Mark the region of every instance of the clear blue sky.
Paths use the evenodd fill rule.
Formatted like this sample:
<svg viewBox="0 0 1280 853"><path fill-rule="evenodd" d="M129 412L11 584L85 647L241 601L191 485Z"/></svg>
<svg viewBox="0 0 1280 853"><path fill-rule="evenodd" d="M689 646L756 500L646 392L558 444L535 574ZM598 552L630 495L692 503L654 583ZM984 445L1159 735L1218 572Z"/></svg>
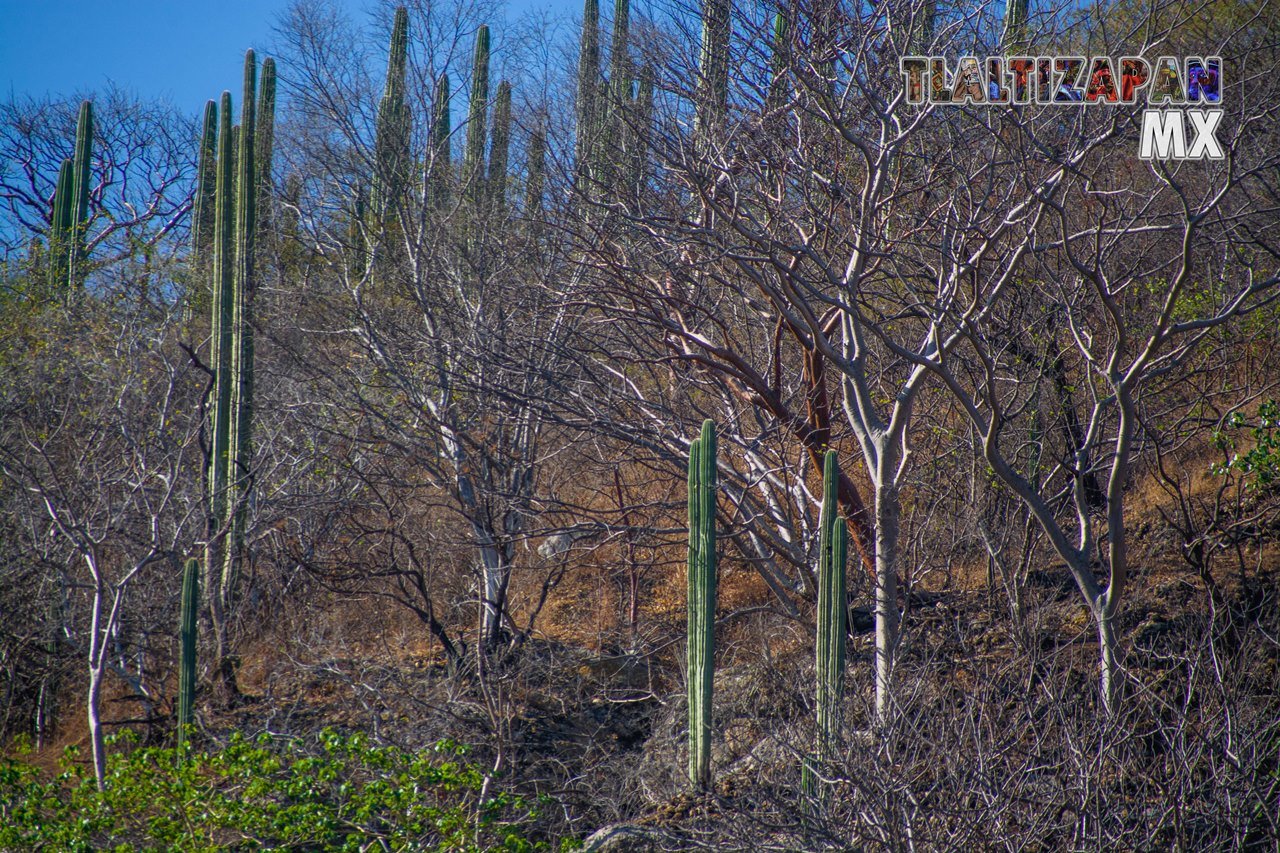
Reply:
<svg viewBox="0 0 1280 853"><path fill-rule="evenodd" d="M0 0L0 98L16 95L64 95L101 88L110 80L148 99L166 97L183 112L194 114L211 98L240 78L245 48L263 49L270 43L275 19L291 0ZM509 16L544 6L558 12L580 9L582 0L514 0L508 7ZM358 18L375 4L370 0L338 0Z"/></svg>

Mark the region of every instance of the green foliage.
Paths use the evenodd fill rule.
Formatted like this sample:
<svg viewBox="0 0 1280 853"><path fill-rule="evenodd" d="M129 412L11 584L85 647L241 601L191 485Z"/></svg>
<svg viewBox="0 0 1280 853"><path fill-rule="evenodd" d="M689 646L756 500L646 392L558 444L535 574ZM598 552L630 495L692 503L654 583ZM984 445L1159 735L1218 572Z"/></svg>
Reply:
<svg viewBox="0 0 1280 853"><path fill-rule="evenodd" d="M717 595L716 560L716 536L717 442L714 422L705 420L700 437L691 444L688 474L688 506L689 510L687 676L689 725L689 777L696 787L708 788L711 779L710 764L711 720L714 673L714 623Z"/></svg>
<svg viewBox="0 0 1280 853"><path fill-rule="evenodd" d="M1275 400L1268 400L1261 404L1255 419L1250 419L1241 412L1233 412L1226 420L1226 425L1230 431L1216 430L1213 435L1214 444L1222 451L1234 451L1237 447L1237 437L1243 430L1253 439L1253 447L1244 453L1234 452L1228 462L1214 464L1211 469L1214 474L1224 477L1236 471L1254 488L1261 490L1270 490L1280 486L1280 404Z"/></svg>
<svg viewBox="0 0 1280 853"><path fill-rule="evenodd" d="M481 801L484 774L466 759L464 748L446 740L418 752L371 744L366 736L326 730L310 740L263 735L251 740L235 734L221 750L197 751L188 746L115 750L108 759L105 790L99 791L91 772L70 748L59 775L45 780L38 769L19 760L0 760L0 850L115 851L186 851L290 849L336 851L383 849L406 851L538 851L548 847L527 837L538 809L523 797L507 792L490 793Z"/></svg>

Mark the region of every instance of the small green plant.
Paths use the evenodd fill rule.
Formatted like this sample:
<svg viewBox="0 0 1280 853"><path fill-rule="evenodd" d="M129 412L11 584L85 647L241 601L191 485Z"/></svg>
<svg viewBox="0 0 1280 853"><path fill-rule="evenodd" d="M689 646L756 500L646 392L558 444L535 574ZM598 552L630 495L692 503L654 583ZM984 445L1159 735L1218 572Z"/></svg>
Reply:
<svg viewBox="0 0 1280 853"><path fill-rule="evenodd" d="M1269 490L1280 486L1280 402L1269 400L1261 404L1255 419L1251 419L1241 412L1235 412L1228 416L1225 422L1226 429L1215 430L1213 437L1215 446L1225 453L1232 452L1230 460L1212 465L1211 472L1222 477L1235 472L1241 475L1251 487L1261 490ZM1253 447L1244 453L1235 452L1238 443L1237 436L1245 429L1253 440Z"/></svg>
<svg viewBox="0 0 1280 853"><path fill-rule="evenodd" d="M109 758L105 790L98 791L92 772L69 749L60 774L48 779L35 767L20 760L0 759L0 851L186 851L294 849L323 851L398 850L428 851L534 851L550 849L545 843L529 839L528 832L538 813L534 804L517 794L490 790L482 800L483 772L467 760L465 749L447 740L417 752L373 744L363 735L326 730L311 739L234 735L222 749L198 752L190 747L115 749Z"/></svg>

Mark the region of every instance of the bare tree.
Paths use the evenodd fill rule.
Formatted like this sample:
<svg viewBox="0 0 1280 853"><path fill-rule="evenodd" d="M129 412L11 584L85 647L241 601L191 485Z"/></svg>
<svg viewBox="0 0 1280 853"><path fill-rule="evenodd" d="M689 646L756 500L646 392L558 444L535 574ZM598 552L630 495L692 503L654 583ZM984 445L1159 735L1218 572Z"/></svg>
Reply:
<svg viewBox="0 0 1280 853"><path fill-rule="evenodd" d="M109 672L119 676L146 705L162 704L157 684L144 677L141 659L126 647L123 630L129 609L125 603L142 578L166 564L176 578L180 558L191 549L198 527L198 497L192 486L197 468L199 420L193 403L197 385L184 356L167 338L165 324L149 325L154 318L109 316L106 311L87 311L45 329L54 352L27 362L23 371L5 384L5 434L0 446L0 468L7 482L22 494L22 511L37 545L61 562L69 597L87 622L67 632L84 656L88 678L86 706L94 766L100 788L104 784L105 751L102 709L104 682Z"/></svg>

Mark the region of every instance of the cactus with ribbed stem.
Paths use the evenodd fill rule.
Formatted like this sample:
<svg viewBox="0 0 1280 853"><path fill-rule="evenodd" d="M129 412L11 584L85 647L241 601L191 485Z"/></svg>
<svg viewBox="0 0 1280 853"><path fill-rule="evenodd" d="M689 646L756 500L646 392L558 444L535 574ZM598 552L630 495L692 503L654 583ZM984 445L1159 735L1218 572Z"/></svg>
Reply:
<svg viewBox="0 0 1280 853"><path fill-rule="evenodd" d="M90 188L93 127L93 110L91 101L83 101L78 112L75 145L73 155L61 164L52 205L51 225L48 237L50 251L48 273L51 290L70 289L82 281Z"/></svg>
<svg viewBox="0 0 1280 853"><path fill-rule="evenodd" d="M493 124L490 144L487 186L492 214L500 217L505 213L512 114L512 90L509 82L501 81L495 97L493 116Z"/></svg>
<svg viewBox="0 0 1280 853"><path fill-rule="evenodd" d="M845 519L837 515L839 470L836 451L828 449L824 461L823 500L820 517L816 651L816 759L821 762L830 759L839 726L840 709L843 692L847 625L846 588L847 531ZM818 794L815 767L807 760L803 767L802 779L805 792L811 796Z"/></svg>
<svg viewBox="0 0 1280 853"><path fill-rule="evenodd" d="M450 197L450 185L452 170L450 145L451 127L450 94L450 79L447 72L440 74L433 98L431 127L430 132L431 149L427 163L427 190L430 201L438 210L447 207Z"/></svg>
<svg viewBox="0 0 1280 853"><path fill-rule="evenodd" d="M542 209L545 184L547 143L544 118L540 118L533 130L529 139L526 190L524 210L525 217L535 221Z"/></svg>
<svg viewBox="0 0 1280 853"><path fill-rule="evenodd" d="M638 191L647 180L646 167L648 161L647 146L653 122L653 74L651 66L646 64L639 72L636 97L632 106L633 120L628 161L627 185L629 191Z"/></svg>
<svg viewBox="0 0 1280 853"><path fill-rule="evenodd" d="M192 255L197 281L202 281L213 250L216 208L218 132L218 108L215 101L211 100L206 103L199 149L197 183L192 220Z"/></svg>
<svg viewBox="0 0 1280 853"><path fill-rule="evenodd" d="M85 257L91 175L91 160L93 129L93 107L91 101L86 100L81 105L78 115L76 141L73 163L73 193L71 201L72 215L70 241L68 249L68 287L74 286L83 280L83 265Z"/></svg>
<svg viewBox="0 0 1280 853"><path fill-rule="evenodd" d="M584 4L577 77L575 131L575 188L582 198L588 200L592 197L595 179L594 170L594 148L601 129L598 125L598 104L601 69L599 5L598 0L584 0Z"/></svg>
<svg viewBox="0 0 1280 853"><path fill-rule="evenodd" d="M714 677L714 621L716 605L716 536L717 442L714 422L705 420L700 437L691 444L688 474L688 509L689 513L687 675L689 730L689 778L695 786L704 789L710 786L713 681Z"/></svg>
<svg viewBox="0 0 1280 853"><path fill-rule="evenodd" d="M483 24L477 32L473 59L472 80L462 177L464 190L474 205L484 197L483 187L485 170L486 120L489 98L489 71L490 37L489 28Z"/></svg>
<svg viewBox="0 0 1280 853"><path fill-rule="evenodd" d="M213 297L211 309L212 363L215 371L208 486L210 509L204 581L213 625L217 668L223 689L234 691L234 676L227 653L226 625L237 581L252 482L252 451L254 374L253 305L256 277L255 260L257 191L265 177L259 166L259 148L267 143L258 136L256 108L257 66L253 50L246 52L241 124L231 127L231 94L223 92L220 108L213 250ZM270 124L270 111L262 115Z"/></svg>
<svg viewBox="0 0 1280 853"><path fill-rule="evenodd" d="M68 158L62 161L53 199L51 221L49 233L49 260L48 273L50 292L56 292L64 286L67 279L66 253L72 219L71 208L71 198L73 193L72 160Z"/></svg>
<svg viewBox="0 0 1280 853"><path fill-rule="evenodd" d="M631 79L629 45L629 0L615 0L614 13L610 52L610 84L613 91L613 101L618 105L626 104L631 98Z"/></svg>
<svg viewBox="0 0 1280 853"><path fill-rule="evenodd" d="M180 744L185 741L188 729L193 723L194 694L196 682L197 642L197 623L199 603L199 561L191 557L184 566L181 600L179 635L180 646L177 709L178 740Z"/></svg>
<svg viewBox="0 0 1280 853"><path fill-rule="evenodd" d="M217 654L223 654L225 617L219 593L221 538L226 518L228 453L232 412L231 355L233 345L234 283L233 240L235 223L232 187L234 182L233 159L233 131L231 123L231 97L229 92L223 92L220 103L212 260L211 339L210 361L214 374L213 395L210 420L210 455L207 481L210 510L208 523L204 586L207 591Z"/></svg>
<svg viewBox="0 0 1280 853"><path fill-rule="evenodd" d="M1029 0L1009 0L1007 6L1005 28L1002 38L1002 43L1006 48L1015 49L1025 47L1027 43L1027 22L1029 14ZM933 16L937 12L932 8L934 4L930 4L930 10L934 13L928 18L929 36L932 41Z"/></svg>
<svg viewBox="0 0 1280 853"><path fill-rule="evenodd" d="M274 118L276 91L276 68L274 59L267 57L261 67L255 124L255 169L257 177L256 195L257 199L256 227L260 235L265 237L273 234L270 224L271 208L273 189L271 172L274 141Z"/></svg>
<svg viewBox="0 0 1280 853"><path fill-rule="evenodd" d="M703 0L701 46L700 51L697 112L695 118L695 135L704 145L722 124L727 107L730 33L731 27L729 0Z"/></svg>
<svg viewBox="0 0 1280 853"><path fill-rule="evenodd" d="M232 410L228 471L229 503L231 526L219 593L226 606L230 605L239 563L239 552L243 545L247 500L251 482L251 470L254 381L253 298L256 287L256 239L257 193L260 177L257 167L256 101L257 69L254 51L246 52L239 147L236 165L235 197L235 271L233 315L232 319L234 340L231 356Z"/></svg>
<svg viewBox="0 0 1280 853"><path fill-rule="evenodd" d="M408 40L408 11L403 5L395 11L384 90L379 106L376 123L374 175L372 190L372 199L375 215L384 219L394 212L408 186L406 171L411 160L410 144L411 122L405 98Z"/></svg>

